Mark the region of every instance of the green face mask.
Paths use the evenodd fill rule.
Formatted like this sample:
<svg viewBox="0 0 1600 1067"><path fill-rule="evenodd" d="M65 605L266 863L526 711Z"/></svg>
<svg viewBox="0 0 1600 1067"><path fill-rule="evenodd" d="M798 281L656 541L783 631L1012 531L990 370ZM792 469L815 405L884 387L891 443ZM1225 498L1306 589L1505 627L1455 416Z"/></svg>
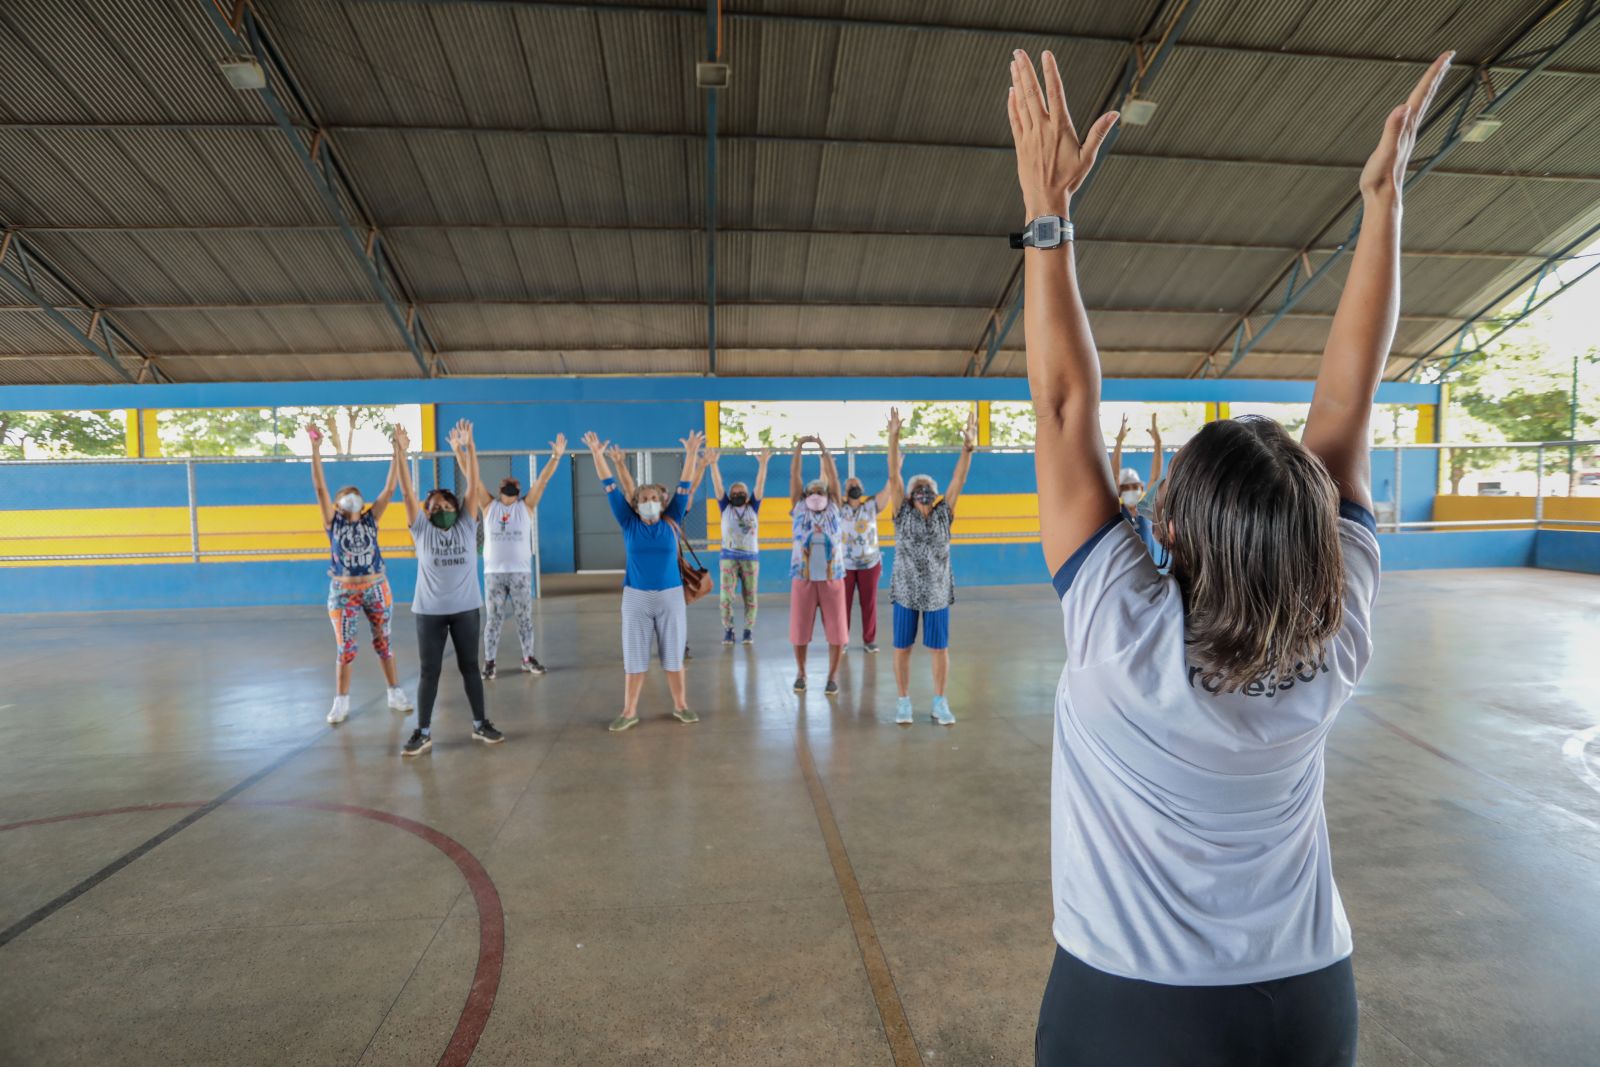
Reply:
<svg viewBox="0 0 1600 1067"><path fill-rule="evenodd" d="M429 518L431 523L441 529L448 530L457 522L458 512L451 510L440 510L430 514Z"/></svg>

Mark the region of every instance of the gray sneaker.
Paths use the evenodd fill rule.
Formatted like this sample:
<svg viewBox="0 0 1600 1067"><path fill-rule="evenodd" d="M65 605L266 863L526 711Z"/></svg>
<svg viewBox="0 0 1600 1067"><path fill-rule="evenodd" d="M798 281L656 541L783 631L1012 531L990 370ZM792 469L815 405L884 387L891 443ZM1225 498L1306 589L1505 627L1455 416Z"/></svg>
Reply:
<svg viewBox="0 0 1600 1067"><path fill-rule="evenodd" d="M824 692L826 696L833 697L837 696L839 692L839 688L837 682L830 678L826 683Z"/></svg>
<svg viewBox="0 0 1600 1067"><path fill-rule="evenodd" d="M673 717L686 724L693 724L699 722L699 716L691 709L685 708L673 711Z"/></svg>

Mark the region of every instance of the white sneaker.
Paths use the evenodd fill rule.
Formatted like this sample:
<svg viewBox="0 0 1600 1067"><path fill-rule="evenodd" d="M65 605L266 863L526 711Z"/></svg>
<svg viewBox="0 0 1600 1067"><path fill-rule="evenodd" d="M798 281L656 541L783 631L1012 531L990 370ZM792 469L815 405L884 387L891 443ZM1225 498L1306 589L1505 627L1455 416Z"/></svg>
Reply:
<svg viewBox="0 0 1600 1067"><path fill-rule="evenodd" d="M391 710L408 712L412 710L413 705L402 688L398 687L392 687L387 690L387 704Z"/></svg>
<svg viewBox="0 0 1600 1067"><path fill-rule="evenodd" d="M349 713L349 696L337 696L326 718L327 722L331 725L336 725L345 721Z"/></svg>

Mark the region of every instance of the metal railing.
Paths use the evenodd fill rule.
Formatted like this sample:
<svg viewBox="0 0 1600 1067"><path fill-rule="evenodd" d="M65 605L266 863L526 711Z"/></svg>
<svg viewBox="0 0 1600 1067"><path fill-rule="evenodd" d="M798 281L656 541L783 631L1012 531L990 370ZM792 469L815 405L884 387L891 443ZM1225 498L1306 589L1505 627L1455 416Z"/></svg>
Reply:
<svg viewBox="0 0 1600 1067"><path fill-rule="evenodd" d="M1465 529L1600 529L1600 519L1548 516L1550 499L1569 499L1585 473L1594 478L1594 498L1600 498L1600 470L1580 473L1577 457L1600 450L1600 439L1556 442L1432 443L1376 446L1375 452L1392 452L1390 482L1380 501L1380 528L1390 532ZM202 500L197 475L208 466L309 465L309 456L252 457L167 457L0 461L0 492L9 471L28 467L61 473L73 468L183 467L186 524L156 531L129 529L13 534L0 525L0 564L26 564L182 560L194 561L271 557L311 559L326 554L322 543L277 548L267 541L320 536L321 530L207 530L201 520L202 509L219 506ZM1532 454L1531 460L1513 459L1500 476L1516 479L1532 473L1533 494L1496 493L1498 497L1532 496L1532 513L1529 517L1404 520L1404 458L1413 451L1438 453L1437 474L1444 475L1448 453L1485 451ZM983 517L1016 528L996 531L952 534L961 543L1011 542L1038 538L1036 511ZM413 483L422 493L424 465L433 463L429 485L453 485L453 454L447 451L408 453ZM532 485L549 449L481 451L480 459L526 462L525 485ZM17 552L10 546L32 542L92 543L95 539L118 542L118 551ZM673 448L625 449L634 476L641 484L652 480L655 456L672 452ZM856 476L859 458L885 454L882 447L849 447L835 453L844 476ZM1543 491L1551 475L1550 453L1565 454L1569 494L1548 494ZM385 453L324 457L325 465L364 463L385 467L391 457ZM904 446L906 455L936 454L949 458L957 449L947 446ZM1027 446L980 446L979 455L1032 454ZM409 539L383 546L386 554L400 558L413 554ZM540 588L542 570L536 520L533 542L536 593ZM966 492L983 494L983 463L978 461ZM723 457L753 460L759 450L723 448ZM765 537L761 542L763 548L787 548L789 538ZM710 536L692 541L700 549L720 540L720 531L707 531ZM1128 448L1125 457L1150 456L1151 449ZM1441 495L1438 481L1427 496L1436 502ZM567 454L577 462L587 459L580 449ZM769 496L788 496L786 483ZM180 506L175 502L157 506L168 510ZM91 515L96 508L70 509ZM305 503L313 502L308 483ZM139 550L139 541L152 547Z"/></svg>

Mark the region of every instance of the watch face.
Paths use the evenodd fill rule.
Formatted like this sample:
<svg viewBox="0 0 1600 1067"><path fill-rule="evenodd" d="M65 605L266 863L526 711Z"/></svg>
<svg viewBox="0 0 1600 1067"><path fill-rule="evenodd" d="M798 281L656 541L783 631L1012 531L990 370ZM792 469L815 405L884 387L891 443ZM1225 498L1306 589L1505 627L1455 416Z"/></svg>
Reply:
<svg viewBox="0 0 1600 1067"><path fill-rule="evenodd" d="M1034 220L1035 236L1034 242L1036 247L1044 248L1058 246L1061 238L1060 223L1058 217L1046 216Z"/></svg>

